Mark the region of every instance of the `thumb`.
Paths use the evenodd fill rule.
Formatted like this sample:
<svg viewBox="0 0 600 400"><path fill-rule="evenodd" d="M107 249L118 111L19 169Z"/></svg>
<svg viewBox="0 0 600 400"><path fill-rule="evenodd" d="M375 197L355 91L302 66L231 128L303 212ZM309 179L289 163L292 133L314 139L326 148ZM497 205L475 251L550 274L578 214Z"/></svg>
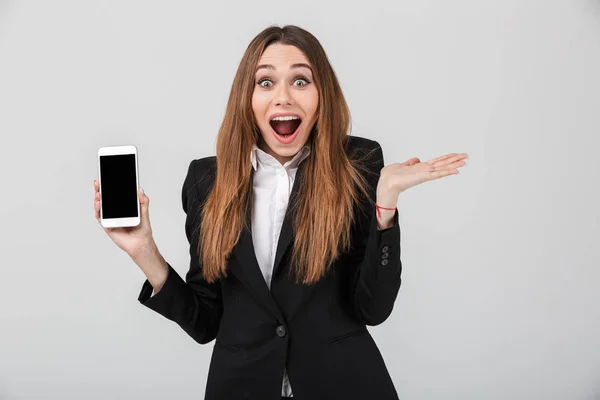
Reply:
<svg viewBox="0 0 600 400"><path fill-rule="evenodd" d="M420 161L419 158L415 157L404 162L403 164L408 166L416 164L421 162Z"/></svg>
<svg viewBox="0 0 600 400"><path fill-rule="evenodd" d="M149 221L149 205L150 199L145 194L142 188L140 186L139 189L140 206L141 210L141 217L147 221Z"/></svg>

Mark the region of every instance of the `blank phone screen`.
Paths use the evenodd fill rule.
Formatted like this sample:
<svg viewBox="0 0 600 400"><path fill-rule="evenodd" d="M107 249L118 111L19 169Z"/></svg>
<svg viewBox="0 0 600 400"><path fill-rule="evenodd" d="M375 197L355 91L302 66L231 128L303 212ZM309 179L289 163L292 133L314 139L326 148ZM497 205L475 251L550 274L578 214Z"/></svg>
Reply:
<svg viewBox="0 0 600 400"><path fill-rule="evenodd" d="M101 204L104 219L138 217L137 196L136 167L135 154L123 154L121 155L106 155L100 156L100 160L101 198Z"/></svg>

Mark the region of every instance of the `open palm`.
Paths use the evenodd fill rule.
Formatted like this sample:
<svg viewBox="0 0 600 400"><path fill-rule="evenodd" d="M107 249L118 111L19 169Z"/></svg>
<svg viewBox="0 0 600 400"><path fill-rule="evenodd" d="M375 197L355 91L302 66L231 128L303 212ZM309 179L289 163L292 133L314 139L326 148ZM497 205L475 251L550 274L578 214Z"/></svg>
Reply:
<svg viewBox="0 0 600 400"><path fill-rule="evenodd" d="M400 193L412 187L424 182L433 180L458 173L458 168L467 164L465 160L469 156L465 153L450 153L421 163L418 157L412 158L402 163L393 163L386 166L381 170L380 180L385 181L390 190Z"/></svg>

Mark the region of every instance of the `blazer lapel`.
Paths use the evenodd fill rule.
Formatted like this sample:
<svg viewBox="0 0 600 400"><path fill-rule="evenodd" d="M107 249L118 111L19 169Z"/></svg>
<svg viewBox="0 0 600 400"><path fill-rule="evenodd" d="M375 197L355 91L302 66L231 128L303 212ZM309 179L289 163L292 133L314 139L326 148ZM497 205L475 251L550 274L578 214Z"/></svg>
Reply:
<svg viewBox="0 0 600 400"><path fill-rule="evenodd" d="M231 271L246 284L260 304L272 315L280 321L283 321L282 313L269 288L263 276L255 254L252 234L251 207L248 207L246 218L248 229L243 229L240 235L238 242L234 247L233 251L236 261L236 268L232 268ZM285 216L283 221L274 262L272 277L276 274L281 261L293 238L293 220L292 205L298 193L303 172L303 168L299 167L296 174ZM254 171L252 171L252 180L254 175Z"/></svg>
<svg viewBox="0 0 600 400"><path fill-rule="evenodd" d="M251 221L250 212L247 212L247 220L249 229L243 228L238 243L234 247L233 251L236 261L236 266L230 270L250 289L257 301L269 314L273 316L279 321L283 321L282 313L272 295L261 271L255 254L251 230Z"/></svg>
<svg viewBox="0 0 600 400"><path fill-rule="evenodd" d="M302 167L303 163L301 163L296 173L286 212L282 226L275 256L272 276L275 276L279 268L280 263L292 240L293 236L293 218L292 205L296 200L299 190L304 169Z"/></svg>

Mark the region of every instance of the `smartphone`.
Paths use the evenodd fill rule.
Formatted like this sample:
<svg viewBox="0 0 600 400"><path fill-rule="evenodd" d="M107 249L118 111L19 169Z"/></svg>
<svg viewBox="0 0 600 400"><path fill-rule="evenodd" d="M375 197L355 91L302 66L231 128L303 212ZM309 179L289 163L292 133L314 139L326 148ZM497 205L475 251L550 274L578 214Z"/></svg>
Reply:
<svg viewBox="0 0 600 400"><path fill-rule="evenodd" d="M138 152L136 147L132 145L112 146L98 148L98 158L101 226L109 228L114 227L133 227L140 225L140 203L138 193L139 176L138 171Z"/></svg>

